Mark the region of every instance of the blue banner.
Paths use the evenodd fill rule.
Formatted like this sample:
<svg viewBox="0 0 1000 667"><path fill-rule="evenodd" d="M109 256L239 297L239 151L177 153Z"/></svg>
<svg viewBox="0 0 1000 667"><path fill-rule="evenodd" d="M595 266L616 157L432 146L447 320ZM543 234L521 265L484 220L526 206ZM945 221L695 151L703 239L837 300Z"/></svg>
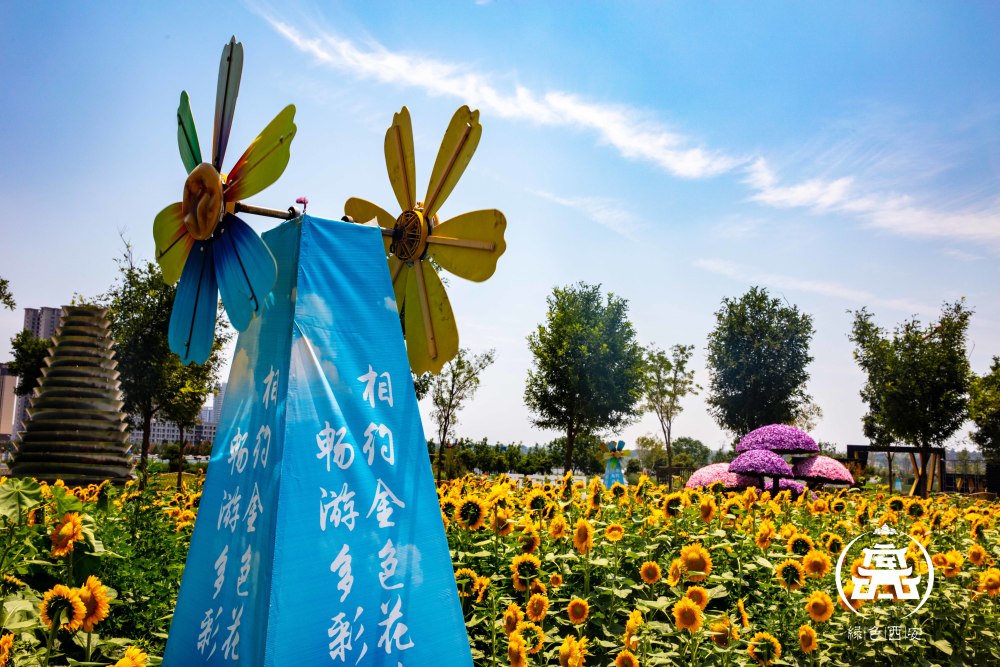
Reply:
<svg viewBox="0 0 1000 667"><path fill-rule="evenodd" d="M236 665L277 667L291 665L470 665L471 656L379 229L306 217L283 224L262 236L278 262L278 283L264 314L239 336L220 422L164 660L164 665Z"/></svg>

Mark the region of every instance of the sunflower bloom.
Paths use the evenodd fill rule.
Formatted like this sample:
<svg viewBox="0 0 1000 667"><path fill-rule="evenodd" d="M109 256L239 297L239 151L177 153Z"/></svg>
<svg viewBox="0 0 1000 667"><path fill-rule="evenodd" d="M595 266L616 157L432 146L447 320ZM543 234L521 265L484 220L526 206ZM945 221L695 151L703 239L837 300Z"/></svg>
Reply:
<svg viewBox="0 0 1000 667"><path fill-rule="evenodd" d="M797 590L802 588L805 576L802 564L795 560L789 559L785 559L775 570L775 574L780 584L784 587L790 590Z"/></svg>
<svg viewBox="0 0 1000 667"><path fill-rule="evenodd" d="M721 648L729 648L731 641L739 639L739 633L728 617L723 617L711 623L709 627L709 633L710 637L715 644Z"/></svg>
<svg viewBox="0 0 1000 667"><path fill-rule="evenodd" d="M662 575L659 565L653 561L647 561L642 564L640 568L640 576L643 582L649 585L657 583L660 579Z"/></svg>
<svg viewBox="0 0 1000 667"><path fill-rule="evenodd" d="M987 594L993 598L1000 594L1000 571L996 568L990 568L979 575L979 582L978 591Z"/></svg>
<svg viewBox="0 0 1000 667"><path fill-rule="evenodd" d="M620 541L624 536L624 528L621 524L613 523L608 526L605 531L605 538L609 541L615 543Z"/></svg>
<svg viewBox="0 0 1000 667"><path fill-rule="evenodd" d="M509 636L514 633L519 623L521 623L524 617L523 613L520 608L516 603L511 603L504 613L503 618L505 633Z"/></svg>
<svg viewBox="0 0 1000 667"><path fill-rule="evenodd" d="M749 621L748 616L745 610L743 599L742 598L737 601L737 606L742 626L745 629L749 628Z"/></svg>
<svg viewBox="0 0 1000 667"><path fill-rule="evenodd" d="M642 615L639 610L633 610L630 614L626 622L625 633L623 639L623 643L626 649L633 651L637 649L638 645L638 639L636 635L639 628L643 622Z"/></svg>
<svg viewBox="0 0 1000 667"><path fill-rule="evenodd" d="M540 626L533 622L520 622L512 635L518 635L522 637L527 648L527 655L533 655L541 651L545 640L545 635L543 630Z"/></svg>
<svg viewBox="0 0 1000 667"><path fill-rule="evenodd" d="M756 660L759 665L766 667L772 664L781 657L781 643L772 635L765 632L759 632L754 635L749 644L748 649L748 653L752 659Z"/></svg>
<svg viewBox="0 0 1000 667"><path fill-rule="evenodd" d="M686 593L686 597L696 604L700 610L704 610L709 601L709 594L708 590L700 586L691 586Z"/></svg>
<svg viewBox="0 0 1000 667"><path fill-rule="evenodd" d="M86 614L86 608L76 589L72 589L62 584L57 584L45 594L39 609L42 622L47 628L51 628L53 623L61 621L65 613L65 620L59 627L70 632L74 632L79 629Z"/></svg>
<svg viewBox="0 0 1000 667"><path fill-rule="evenodd" d="M573 598L569 603L567 609L568 617L571 623L578 625L586 621L589 614L589 605L587 601L580 598Z"/></svg>
<svg viewBox="0 0 1000 667"><path fill-rule="evenodd" d="M681 549L680 560L690 580L696 582L700 582L705 580L711 572L712 568L712 560L707 550L701 544L689 544Z"/></svg>
<svg viewBox="0 0 1000 667"><path fill-rule="evenodd" d="M693 634L702 628L702 610L691 599L684 597L679 600L673 607L673 613L676 627L680 630L686 629Z"/></svg>
<svg viewBox="0 0 1000 667"><path fill-rule="evenodd" d="M587 653L586 646L588 639L584 637L578 640L570 635L566 635L559 650L559 661L560 667L583 667Z"/></svg>
<svg viewBox="0 0 1000 667"><path fill-rule="evenodd" d="M805 605L805 609L814 622L822 622L826 621L832 616L834 609L833 601L828 594L822 591L814 591L808 598Z"/></svg>
<svg viewBox="0 0 1000 667"><path fill-rule="evenodd" d="M563 583L563 579L561 574L557 573L550 574L549 585L553 588L559 588Z"/></svg>
<svg viewBox="0 0 1000 667"><path fill-rule="evenodd" d="M542 594L535 594L530 597L526 607L526 614L529 620L535 623L541 622L544 618L549 608L549 601L546 595Z"/></svg>
<svg viewBox="0 0 1000 667"><path fill-rule="evenodd" d="M807 625L802 625L798 631L798 638L802 651L807 654L815 651L818 645L817 640L817 633L813 628Z"/></svg>
<svg viewBox="0 0 1000 667"><path fill-rule="evenodd" d="M713 496L705 496L701 501L699 505L700 519L706 523L710 523L715 516L717 509L717 505Z"/></svg>
<svg viewBox="0 0 1000 667"><path fill-rule="evenodd" d="M147 667L148 654L135 647L131 647L127 649L124 657L115 663L114 667Z"/></svg>
<svg viewBox="0 0 1000 667"><path fill-rule="evenodd" d="M969 548L968 557L969 562L976 566L979 566L985 563L987 558L987 554L984 548L978 544L974 544Z"/></svg>
<svg viewBox="0 0 1000 667"><path fill-rule="evenodd" d="M508 636L508 648L507 650L510 667L526 667L528 663L526 641L517 631Z"/></svg>
<svg viewBox="0 0 1000 667"><path fill-rule="evenodd" d="M814 578L821 578L830 572L831 568L831 562L828 556L824 553L814 549L806 554L802 561L803 567L807 576Z"/></svg>
<svg viewBox="0 0 1000 667"><path fill-rule="evenodd" d="M83 532L82 525L79 514L75 512L67 512L55 527L50 535L50 539L52 543L52 556L58 558L64 556L73 551L74 544L83 539Z"/></svg>
<svg viewBox="0 0 1000 667"><path fill-rule="evenodd" d="M796 533L789 537L787 541L787 551L796 555L803 556L815 548L812 540L808 535L801 533Z"/></svg>
<svg viewBox="0 0 1000 667"><path fill-rule="evenodd" d="M768 550L772 540L777 533L776 529L772 521L765 519L758 528L755 538L755 545L762 550Z"/></svg>
<svg viewBox="0 0 1000 667"><path fill-rule="evenodd" d="M0 637L0 667L7 667L14 640L14 636L12 633L8 633Z"/></svg>
<svg viewBox="0 0 1000 667"><path fill-rule="evenodd" d="M614 665L617 667L638 667L640 663L637 657L628 650L627 649L622 651L616 656Z"/></svg>
<svg viewBox="0 0 1000 667"><path fill-rule="evenodd" d="M483 501L475 497L470 497L463 500L457 510L459 524L471 531L479 530L484 524L486 517L486 509Z"/></svg>
<svg viewBox="0 0 1000 667"><path fill-rule="evenodd" d="M682 565L681 560L678 558L672 561L666 581L668 586L673 587L678 584L682 575Z"/></svg>
<svg viewBox="0 0 1000 667"><path fill-rule="evenodd" d="M527 591L528 587L533 581L539 577L541 565L540 560L533 554L520 554L514 558L511 564L511 568L513 575L513 584L515 589L522 592Z"/></svg>
<svg viewBox="0 0 1000 667"><path fill-rule="evenodd" d="M561 539L566 535L567 527L565 516L561 514L559 514L550 522L548 530L550 538L557 540Z"/></svg>
<svg viewBox="0 0 1000 667"><path fill-rule="evenodd" d="M85 616L82 622L82 629L87 633L93 632L96 625L101 621L107 618L109 611L109 601L107 589L96 576L90 576L83 585L77 591L86 609Z"/></svg>
<svg viewBox="0 0 1000 667"><path fill-rule="evenodd" d="M573 541L574 548L582 555L589 554L593 547L593 528L588 520L584 518L580 518L577 522L574 530Z"/></svg>

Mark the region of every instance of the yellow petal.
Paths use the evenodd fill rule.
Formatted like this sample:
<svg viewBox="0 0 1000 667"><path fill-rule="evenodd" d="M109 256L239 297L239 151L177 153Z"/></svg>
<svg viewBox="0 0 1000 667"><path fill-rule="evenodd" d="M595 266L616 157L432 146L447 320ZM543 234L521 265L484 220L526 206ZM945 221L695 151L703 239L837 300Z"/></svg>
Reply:
<svg viewBox="0 0 1000 667"><path fill-rule="evenodd" d="M284 171L289 161L291 144L297 129L294 121L295 105L289 105L278 114L252 143L230 172L224 187L224 197L227 202L244 200L258 193L276 181Z"/></svg>
<svg viewBox="0 0 1000 667"><path fill-rule="evenodd" d="M166 207L158 213L154 221L153 231L156 250L156 260L162 270L164 281L171 286L178 281L183 270L185 262L195 240L187 231L183 223L183 208L181 203L177 202Z"/></svg>
<svg viewBox="0 0 1000 667"><path fill-rule="evenodd" d="M428 255L443 268L463 278L477 282L486 280L495 272L498 259L505 252L506 246L504 239L506 221L502 212L494 209L469 212L455 217L435 227L428 239Z"/></svg>
<svg viewBox="0 0 1000 667"><path fill-rule="evenodd" d="M478 145L483 130L479 122L479 110L471 111L468 106L464 106L456 111L445 134L435 162L424 204L425 217L431 217L440 207L454 188L470 161Z"/></svg>
<svg viewBox="0 0 1000 667"><path fill-rule="evenodd" d="M352 218L354 222L364 224L376 219L379 226L385 229L394 229L396 219L389 213L374 203L358 198L351 197L344 205L345 213ZM386 254L388 255L392 237L383 236L383 240Z"/></svg>
<svg viewBox="0 0 1000 667"><path fill-rule="evenodd" d="M413 209L416 204L414 153L412 130L408 109L404 106L399 113L394 114L392 125L387 130L384 143L384 150L388 174L394 192L401 209L405 211Z"/></svg>
<svg viewBox="0 0 1000 667"><path fill-rule="evenodd" d="M413 265L414 275L407 278L404 315L407 352L413 373L420 374L426 372L439 373L444 364L456 356L458 349L458 333L449 300L437 272L429 262L419 261Z"/></svg>

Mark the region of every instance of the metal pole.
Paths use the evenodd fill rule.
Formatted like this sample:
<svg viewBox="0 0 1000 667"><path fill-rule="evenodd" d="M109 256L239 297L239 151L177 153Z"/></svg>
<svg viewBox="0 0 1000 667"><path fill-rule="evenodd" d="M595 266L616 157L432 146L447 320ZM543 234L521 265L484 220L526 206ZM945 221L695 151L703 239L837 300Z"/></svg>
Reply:
<svg viewBox="0 0 1000 667"><path fill-rule="evenodd" d="M236 202L234 206L235 213L248 213L256 215L287 220L293 219L299 216L300 212L293 206L285 210L272 209L248 205L241 202Z"/></svg>

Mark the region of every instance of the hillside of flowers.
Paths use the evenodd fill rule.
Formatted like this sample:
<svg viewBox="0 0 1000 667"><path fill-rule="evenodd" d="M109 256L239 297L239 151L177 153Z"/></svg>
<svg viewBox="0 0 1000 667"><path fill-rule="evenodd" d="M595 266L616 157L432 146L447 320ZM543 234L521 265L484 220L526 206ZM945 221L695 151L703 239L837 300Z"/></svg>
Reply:
<svg viewBox="0 0 1000 667"><path fill-rule="evenodd" d="M569 477L542 484L499 477L466 477L439 485L440 503L473 654L477 665L616 665L1000 665L998 503L951 495L922 500L863 490L811 491L793 497L790 492L729 491L721 486L670 491L642 476L636 485L605 488L597 478L585 484ZM139 493L134 485L73 488L21 479L0 480L0 586L3 592L0 639L0 666L87 665L97 667L143 667L160 663L200 497L200 478L192 476L180 492L165 485ZM929 576L918 542L928 552L935 577L932 593L916 613L911 600L860 602L856 614L841 602L835 582L836 559L855 538L882 526L914 538L905 559L916 575ZM843 580L850 598L852 573L861 565L860 540L848 552Z"/></svg>

